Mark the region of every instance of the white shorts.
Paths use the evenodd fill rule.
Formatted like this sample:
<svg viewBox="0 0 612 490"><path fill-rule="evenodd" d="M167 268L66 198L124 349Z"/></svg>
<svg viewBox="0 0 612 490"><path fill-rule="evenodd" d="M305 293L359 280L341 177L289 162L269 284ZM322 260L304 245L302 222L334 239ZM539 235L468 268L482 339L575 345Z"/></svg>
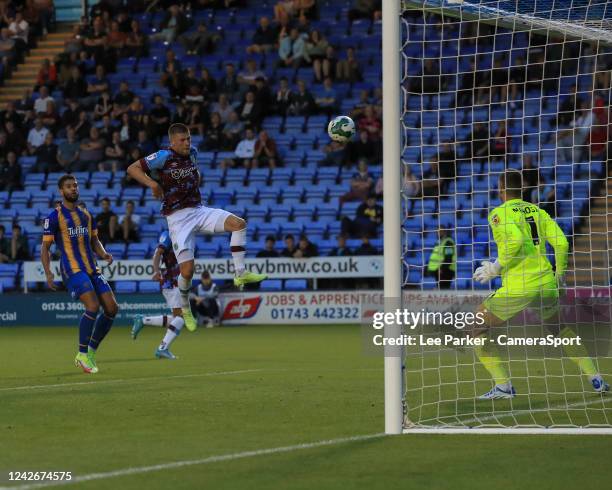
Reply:
<svg viewBox="0 0 612 490"><path fill-rule="evenodd" d="M169 232L175 254L178 258L179 253L184 250L188 250L195 251L195 236L197 232L211 234L215 233L215 229L221 227L225 221L233 213L220 209L202 206L195 208L185 208L174 212L167 217Z"/></svg>
<svg viewBox="0 0 612 490"><path fill-rule="evenodd" d="M172 310L177 308L182 309L182 300L179 289L175 287L171 289L162 289L162 293L167 303L169 309Z"/></svg>

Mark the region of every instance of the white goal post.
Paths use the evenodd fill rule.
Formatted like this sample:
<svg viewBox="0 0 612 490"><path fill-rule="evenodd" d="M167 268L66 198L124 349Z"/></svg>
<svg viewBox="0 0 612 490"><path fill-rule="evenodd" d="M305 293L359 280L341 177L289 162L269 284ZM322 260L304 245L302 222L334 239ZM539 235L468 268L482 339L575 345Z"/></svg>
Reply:
<svg viewBox="0 0 612 490"><path fill-rule="evenodd" d="M438 45L427 37L428 21L449 18L455 23L468 44L479 34L481 25L490 37L494 52L486 53L492 61L506 56L511 70L516 57L542 48L546 57L547 46L531 44L534 38L554 36L563 51L575 40L581 43L572 62L578 66L573 89L594 105L600 77L609 82L612 63L600 70L602 54L612 57L612 0L539 2L491 0L382 0L383 165L384 187L384 284L385 312L404 306L405 291L432 292L432 296L443 294L426 274L427 261L433 249L431 219L455 235L462 233L458 214L474 216L468 235L476 243L467 245L456 235L457 269L449 294L486 293L471 282L471 274L479 262L494 257L492 236L486 225L486 214L498 205L493 187L486 197L481 184L496 182L497 174L505 168L522 169L526 154L536 155L538 172L551 182L552 209L559 211L559 222L570 240L569 287L575 293L610 287L612 231L608 224L612 210L608 208L608 170L604 160L598 160L590 139L576 143L579 126L557 123L546 128L539 121L552 120L550 106L566 100L570 81L561 67L559 77L543 80L541 96L527 93L528 75L523 81L522 95L511 95L509 88L498 89L492 81L482 95L476 85L470 96L470 119L462 122L457 118L458 92L467 61L461 52L446 51L442 36ZM589 392L590 383L563 358L525 356L522 364L508 362L521 385L523 398L479 405L465 393L481 389L485 381L471 351L446 349L442 352L422 351L422 358L407 360L404 350L385 344L384 361L385 433L390 434L412 433L477 434L569 434L612 435L612 394L605 396ZM454 149L469 142L466 127L477 122L477 113L489 131L498 130L502 119L506 129L502 163L488 153L490 160L457 162L456 179L431 199L424 191L425 173L432 157L451 133ZM431 58L439 70L439 92L422 86L413 94L410 76L425 58ZM403 183L407 166L420 187L407 197ZM612 359L608 350L601 358L600 372L612 382ZM605 235L603 249L599 252L595 216L602 216ZM410 45L410 32L422 35L422 60L413 54L420 51ZM589 243L587 267L579 261L581 238ZM447 210L448 221L443 221L442 198L449 198L457 207ZM403 332L399 326L385 326L385 337L399 337ZM413 24L405 11L423 12L423 18ZM443 64L454 57L458 68L445 73ZM542 181L533 193L537 200L545 188ZM482 45L475 42L474 59L478 59ZM569 145L561 136L571 133ZM443 77L455 80L443 86ZM610 113L609 97L603 107ZM592 130L599 123L591 122L587 132ZM500 286L493 283L487 294ZM488 97L487 104L475 99ZM469 245L469 255L461 255ZM588 78L593 86L585 89ZM469 167L471 173L460 174Z"/></svg>

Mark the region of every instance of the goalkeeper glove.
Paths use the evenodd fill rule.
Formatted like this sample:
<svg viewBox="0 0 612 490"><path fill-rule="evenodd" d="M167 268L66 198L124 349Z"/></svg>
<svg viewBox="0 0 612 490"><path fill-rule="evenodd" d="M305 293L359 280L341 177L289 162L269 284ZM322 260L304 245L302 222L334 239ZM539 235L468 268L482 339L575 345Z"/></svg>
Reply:
<svg viewBox="0 0 612 490"><path fill-rule="evenodd" d="M496 277L500 275L501 269L502 268L497 259L495 262L485 261L481 262L481 266L477 268L473 275L473 279L481 284L485 284Z"/></svg>

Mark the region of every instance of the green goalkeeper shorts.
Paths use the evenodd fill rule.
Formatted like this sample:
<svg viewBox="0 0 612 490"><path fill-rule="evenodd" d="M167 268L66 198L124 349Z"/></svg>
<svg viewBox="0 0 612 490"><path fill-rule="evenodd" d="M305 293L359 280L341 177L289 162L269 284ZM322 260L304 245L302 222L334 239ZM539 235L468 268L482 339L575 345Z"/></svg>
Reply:
<svg viewBox="0 0 612 490"><path fill-rule="evenodd" d="M526 289L524 293L520 293L514 288L510 291L508 287L503 286L485 300L483 304L489 312L501 320L505 321L510 319L519 313L528 308L536 310L541 319L545 320L551 317L559 311L559 293L554 276L551 275L552 280L548 280L543 284L541 288L530 290Z"/></svg>

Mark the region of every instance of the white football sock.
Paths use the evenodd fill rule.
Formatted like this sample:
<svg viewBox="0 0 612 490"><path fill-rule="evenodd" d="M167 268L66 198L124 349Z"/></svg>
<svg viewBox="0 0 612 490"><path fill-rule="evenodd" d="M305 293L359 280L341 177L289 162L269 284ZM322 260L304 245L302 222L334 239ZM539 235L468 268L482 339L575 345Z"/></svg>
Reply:
<svg viewBox="0 0 612 490"><path fill-rule="evenodd" d="M231 252L234 264L236 275L241 275L245 270L245 264L244 264L246 253L245 249L240 251L233 251ZM246 228L238 231L232 232L230 242L230 247L240 247L244 248L246 244L247 239L247 235Z"/></svg>
<svg viewBox="0 0 612 490"><path fill-rule="evenodd" d="M157 316L147 316L143 317L143 323L144 325L153 326L163 326L167 325L167 321L168 319L166 315L159 315Z"/></svg>
<svg viewBox="0 0 612 490"><path fill-rule="evenodd" d="M173 318L159 347L160 350L167 349L180 333L184 325L184 321L182 317L178 316Z"/></svg>
<svg viewBox="0 0 612 490"><path fill-rule="evenodd" d="M191 279L186 278L180 273L177 280L179 290L181 295L182 305L183 308L190 308L189 301L189 294L192 284Z"/></svg>

